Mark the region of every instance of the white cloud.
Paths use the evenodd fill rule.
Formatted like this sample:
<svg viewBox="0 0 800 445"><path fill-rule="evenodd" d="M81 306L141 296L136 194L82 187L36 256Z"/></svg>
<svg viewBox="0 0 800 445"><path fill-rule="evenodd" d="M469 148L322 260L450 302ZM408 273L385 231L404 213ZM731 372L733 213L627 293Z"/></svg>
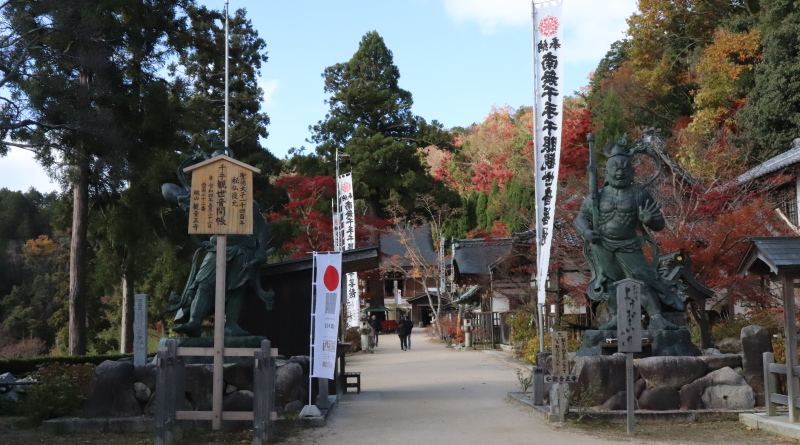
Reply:
<svg viewBox="0 0 800 445"><path fill-rule="evenodd" d="M627 28L626 20L636 9L636 0L564 0L563 20L565 24L565 34L564 57L567 62L575 62L596 61L603 57L613 42L622 38ZM498 27L508 26L513 27L531 27L531 3L526 0L442 0L449 16L456 22L474 22L478 24L483 34L490 34L496 31Z"/></svg>
<svg viewBox="0 0 800 445"><path fill-rule="evenodd" d="M264 99L263 101L265 108L270 109L277 107L278 103L275 99L274 95L279 86L279 79L270 79L266 80L260 80L259 85L264 92Z"/></svg>
<svg viewBox="0 0 800 445"><path fill-rule="evenodd" d="M11 148L7 156L0 158L0 188L7 188L11 190L27 191L31 186L42 192L47 192L60 190L58 184L53 183L42 168L35 159L32 152L18 148Z"/></svg>
<svg viewBox="0 0 800 445"><path fill-rule="evenodd" d="M447 12L456 22L474 21L478 23L483 34L493 33L498 26L520 26L531 23L531 4L523 0L444 0L444 5Z"/></svg>

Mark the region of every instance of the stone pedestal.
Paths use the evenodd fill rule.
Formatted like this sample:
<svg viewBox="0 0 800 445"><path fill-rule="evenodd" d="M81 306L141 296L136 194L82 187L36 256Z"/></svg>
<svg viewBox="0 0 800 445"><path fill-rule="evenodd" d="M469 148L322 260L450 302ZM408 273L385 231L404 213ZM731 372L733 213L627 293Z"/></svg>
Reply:
<svg viewBox="0 0 800 445"><path fill-rule="evenodd" d="M650 341L651 348L649 353L643 353L641 357L652 356L700 356L701 352L692 342L689 330L685 329L672 330L642 331L642 338ZM618 351L614 348L604 348L607 339L617 338L617 330L586 330L583 335L581 348L577 352L578 356L610 355Z"/></svg>
<svg viewBox="0 0 800 445"><path fill-rule="evenodd" d="M178 347L191 347L214 348L214 337L162 337L159 342L158 348L166 347L166 342L169 338L178 340ZM261 349L261 341L266 339L266 337L260 336L246 336L242 337L224 337L224 348L246 348ZM192 356L190 357L183 357L184 364L213 364L213 356L200 357ZM237 363L245 361L252 361L254 357L224 357L224 364Z"/></svg>

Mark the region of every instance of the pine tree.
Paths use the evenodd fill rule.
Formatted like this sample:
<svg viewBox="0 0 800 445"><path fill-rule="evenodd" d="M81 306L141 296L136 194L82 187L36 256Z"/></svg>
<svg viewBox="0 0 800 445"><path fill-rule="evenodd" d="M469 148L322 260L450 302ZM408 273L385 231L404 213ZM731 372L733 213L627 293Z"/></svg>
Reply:
<svg viewBox="0 0 800 445"><path fill-rule="evenodd" d="M491 186L489 195L487 199L486 214L486 226L483 227L490 230L493 225L495 220L499 219L498 209L504 206L500 201L501 195L498 180L494 179Z"/></svg>
<svg viewBox="0 0 800 445"><path fill-rule="evenodd" d="M336 64L325 69L323 76L325 80L325 92L333 94L327 102L330 109L324 120L310 128L312 135L309 141L317 144L317 159L313 163L307 158L297 157L292 166L305 168L305 173L330 174L335 167L335 152L350 154L348 167L353 171L356 198L367 199L371 216L377 216L393 190L399 194L402 206L411 210L415 199L421 193L431 194L458 206L458 195L442 187L438 187L421 163L418 149L432 144L448 150L452 145L452 136L435 120L430 123L412 114L411 109L413 102L411 93L399 87L399 69L394 65L392 53L377 32L371 31L363 37L356 52L348 62Z"/></svg>

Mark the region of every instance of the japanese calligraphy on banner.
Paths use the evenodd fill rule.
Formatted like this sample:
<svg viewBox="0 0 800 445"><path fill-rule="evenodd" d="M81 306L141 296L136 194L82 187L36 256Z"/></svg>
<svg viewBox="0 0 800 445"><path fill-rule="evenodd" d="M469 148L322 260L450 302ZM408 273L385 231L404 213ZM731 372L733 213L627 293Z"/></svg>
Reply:
<svg viewBox="0 0 800 445"><path fill-rule="evenodd" d="M549 267L560 155L562 124L563 86L561 81L563 72L562 43L563 30L562 11L563 0L551 0L534 4L534 49L535 89L535 127L536 225L538 247L537 264L538 303L543 303L545 299L545 284Z"/></svg>
<svg viewBox="0 0 800 445"><path fill-rule="evenodd" d="M338 238L340 241L337 250L345 251L350 250L355 248L355 215L352 179L352 172L339 176L338 183L338 197L340 206L341 218L340 223L341 231ZM358 279L356 273L347 273L347 305L348 321L349 327L358 327L359 323L360 302L358 291Z"/></svg>
<svg viewBox="0 0 800 445"><path fill-rule="evenodd" d="M355 221L354 204L352 180L352 173L339 176L339 194L341 217L341 225L342 229L341 246L343 251L355 249Z"/></svg>
<svg viewBox="0 0 800 445"><path fill-rule="evenodd" d="M315 276L315 292L316 298L313 316L314 324L313 363L312 377L334 379L334 375L340 311L340 296L342 280L342 252L320 253L315 252L313 256L316 267Z"/></svg>
<svg viewBox="0 0 800 445"><path fill-rule="evenodd" d="M358 327L359 323L360 303L357 273L351 272L346 275L347 289L346 299L347 303L348 327Z"/></svg>
<svg viewBox="0 0 800 445"><path fill-rule="evenodd" d="M189 215L189 234L253 234L252 177L254 173L261 173L258 169L224 155L221 155L183 169L192 174Z"/></svg>

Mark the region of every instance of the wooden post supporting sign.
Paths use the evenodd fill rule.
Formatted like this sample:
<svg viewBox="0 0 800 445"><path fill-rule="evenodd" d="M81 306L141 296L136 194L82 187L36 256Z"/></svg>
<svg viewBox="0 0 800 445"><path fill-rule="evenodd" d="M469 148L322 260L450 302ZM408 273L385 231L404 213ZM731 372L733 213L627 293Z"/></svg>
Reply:
<svg viewBox="0 0 800 445"><path fill-rule="evenodd" d="M642 282L632 279L626 279L614 283L617 287L617 297L618 351L626 353L626 381L627 415L627 431L629 435L634 435L635 420L634 416L635 404L633 362L633 353L642 351L641 326L641 290Z"/></svg>

